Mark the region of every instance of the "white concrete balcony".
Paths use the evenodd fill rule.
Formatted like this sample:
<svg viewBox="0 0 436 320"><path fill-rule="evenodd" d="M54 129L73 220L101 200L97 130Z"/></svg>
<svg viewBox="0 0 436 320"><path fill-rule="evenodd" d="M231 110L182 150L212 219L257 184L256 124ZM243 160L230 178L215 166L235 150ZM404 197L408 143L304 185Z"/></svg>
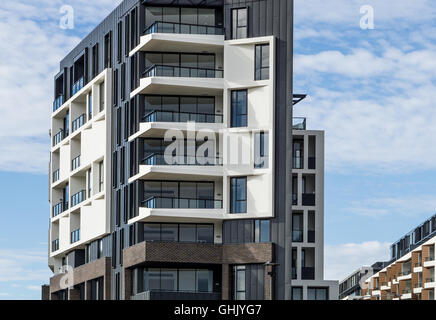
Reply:
<svg viewBox="0 0 436 320"><path fill-rule="evenodd" d="M222 28L207 26L199 26L183 24L157 22L149 27L140 38L140 43L130 53L130 57L140 51L174 51L179 52L184 51L188 52L197 51L209 51L213 52L222 51L224 46L224 37Z"/></svg>

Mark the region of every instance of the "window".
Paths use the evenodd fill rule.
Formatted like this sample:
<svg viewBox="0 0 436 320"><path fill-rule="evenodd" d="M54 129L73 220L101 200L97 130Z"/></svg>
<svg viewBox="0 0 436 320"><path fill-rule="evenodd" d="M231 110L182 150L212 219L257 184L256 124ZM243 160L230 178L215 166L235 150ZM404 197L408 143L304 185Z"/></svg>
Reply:
<svg viewBox="0 0 436 320"><path fill-rule="evenodd" d="M117 152L116 150L113 154L112 167L112 172L113 184L113 188L116 188L118 183L117 177L118 161Z"/></svg>
<svg viewBox="0 0 436 320"><path fill-rule="evenodd" d="M120 273L116 273L115 276L115 300L120 300L121 296L121 288Z"/></svg>
<svg viewBox="0 0 436 320"><path fill-rule="evenodd" d="M105 104L105 90L104 85L105 87L105 82L103 82L99 85L99 89L100 101L99 110L100 112L104 110Z"/></svg>
<svg viewBox="0 0 436 320"><path fill-rule="evenodd" d="M129 124L130 126L129 119L129 102L126 102L124 105L124 141L127 142L129 137Z"/></svg>
<svg viewBox="0 0 436 320"><path fill-rule="evenodd" d="M97 244L98 246L97 254L97 258L99 259L103 257L103 240L99 239Z"/></svg>
<svg viewBox="0 0 436 320"><path fill-rule="evenodd" d="M92 174L91 169L89 169L86 171L87 187L87 196L89 199L92 195Z"/></svg>
<svg viewBox="0 0 436 320"><path fill-rule="evenodd" d="M111 258L112 263L112 267L114 268L116 267L117 249L117 235L115 231L112 234L112 260Z"/></svg>
<svg viewBox="0 0 436 320"><path fill-rule="evenodd" d="M303 300L303 288L301 287L293 287L292 290L292 300Z"/></svg>
<svg viewBox="0 0 436 320"><path fill-rule="evenodd" d="M109 32L109 33L105 35L105 38L104 42L105 46L104 51L105 49L104 60L104 64L105 68L111 68L112 66L112 32Z"/></svg>
<svg viewBox="0 0 436 320"><path fill-rule="evenodd" d="M102 192L104 189L104 165L102 160L98 165L99 171L99 192Z"/></svg>
<svg viewBox="0 0 436 320"><path fill-rule="evenodd" d="M255 133L255 139L254 143L255 143L254 149L255 153L254 160L254 164L256 169L265 169L269 167L269 133L267 132L258 132L260 133Z"/></svg>
<svg viewBox="0 0 436 320"><path fill-rule="evenodd" d="M301 213L293 213L292 216L292 241L295 242L303 242L303 214Z"/></svg>
<svg viewBox="0 0 436 320"><path fill-rule="evenodd" d="M247 38L248 34L248 9L246 8L240 8L238 9L233 9L232 12L232 39L236 39Z"/></svg>
<svg viewBox="0 0 436 320"><path fill-rule="evenodd" d="M121 144L122 125L121 112L121 108L118 108L116 114L116 124L117 122L116 129L117 127L116 136L116 142L119 147Z"/></svg>
<svg viewBox="0 0 436 320"><path fill-rule="evenodd" d="M247 213L247 177L239 177L237 178L231 178L231 190L230 190L231 204L230 213Z"/></svg>
<svg viewBox="0 0 436 320"><path fill-rule="evenodd" d="M328 288L310 288L309 286L308 291L308 300L328 300Z"/></svg>
<svg viewBox="0 0 436 320"><path fill-rule="evenodd" d="M247 127L247 90L238 90L236 91L232 91L231 98L231 127Z"/></svg>
<svg viewBox="0 0 436 320"><path fill-rule="evenodd" d="M137 10L136 8L132 10L131 15L131 33L130 31L131 37L131 48L134 48L137 44Z"/></svg>
<svg viewBox="0 0 436 320"><path fill-rule="evenodd" d="M270 48L269 44L265 44L261 45L256 45L255 50L255 80L268 80L269 78L269 72L270 58L269 56L270 52Z"/></svg>
<svg viewBox="0 0 436 320"><path fill-rule="evenodd" d="M126 96L126 65L124 62L121 66L121 99L124 100L125 100Z"/></svg>
<svg viewBox="0 0 436 320"><path fill-rule="evenodd" d="M120 245L120 263L122 266L123 262L123 250L125 247L125 234L124 229L121 229L120 232L120 237L119 241Z"/></svg>
<svg viewBox="0 0 436 320"><path fill-rule="evenodd" d="M123 184L125 179L125 147L122 147L120 151L121 155L120 164L120 183Z"/></svg>
<svg viewBox="0 0 436 320"><path fill-rule="evenodd" d="M122 54L122 23L121 20L118 24L118 39L117 56L117 60L120 64L121 60Z"/></svg>
<svg viewBox="0 0 436 320"><path fill-rule="evenodd" d="M115 210L116 210L115 214L116 218L115 220L116 226L120 226L121 222L120 214L121 202L120 204L121 198L121 194L119 190L117 192L116 190L115 205Z"/></svg>
<svg viewBox="0 0 436 320"><path fill-rule="evenodd" d="M205 243L214 243L214 225L192 224L167 224L151 223L147 223L143 225L144 231L144 240L147 241L178 242Z"/></svg>
<svg viewBox="0 0 436 320"><path fill-rule="evenodd" d="M125 16L125 56L128 57L130 52L130 16L129 14Z"/></svg>
<svg viewBox="0 0 436 320"><path fill-rule="evenodd" d="M91 245L86 245L85 252L86 256L85 257L85 263L89 263L91 260Z"/></svg>
<svg viewBox="0 0 436 320"><path fill-rule="evenodd" d="M255 242L258 243L263 243L270 242L270 220L255 220Z"/></svg>
<svg viewBox="0 0 436 320"><path fill-rule="evenodd" d="M99 45L98 43L94 45L92 49L92 76L93 78L97 76L99 71Z"/></svg>
<svg viewBox="0 0 436 320"><path fill-rule="evenodd" d="M234 282L234 297L232 297L236 300L245 300L246 298L246 266L234 266L233 270Z"/></svg>
<svg viewBox="0 0 436 320"><path fill-rule="evenodd" d="M89 94L88 97L88 116L89 120L92 119L93 113L93 98L92 94Z"/></svg>
<svg viewBox="0 0 436 320"><path fill-rule="evenodd" d="M113 106L117 106L118 102L118 97L119 83L119 79L118 70L114 70L113 83Z"/></svg>

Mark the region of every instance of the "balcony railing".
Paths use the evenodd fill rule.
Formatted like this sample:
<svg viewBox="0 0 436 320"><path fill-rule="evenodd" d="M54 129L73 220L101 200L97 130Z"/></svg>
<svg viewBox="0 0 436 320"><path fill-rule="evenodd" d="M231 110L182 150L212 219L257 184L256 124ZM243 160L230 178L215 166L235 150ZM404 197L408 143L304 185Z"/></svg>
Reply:
<svg viewBox="0 0 436 320"><path fill-rule="evenodd" d="M68 130L64 130L62 129L54 136L53 137L53 146L56 146L58 144L67 137L68 137L69 133Z"/></svg>
<svg viewBox="0 0 436 320"><path fill-rule="evenodd" d="M422 288L422 282L419 282L415 284L415 288Z"/></svg>
<svg viewBox="0 0 436 320"><path fill-rule="evenodd" d="M152 197L142 202L142 207L153 209L222 209L223 205L222 200L206 199L197 199L181 198L159 197Z"/></svg>
<svg viewBox="0 0 436 320"><path fill-rule="evenodd" d="M74 83L72 89L72 94L74 95L81 90L84 86L84 77L82 77Z"/></svg>
<svg viewBox="0 0 436 320"><path fill-rule="evenodd" d="M411 274L411 271L409 270L405 271L403 271L399 273L399 276L407 276Z"/></svg>
<svg viewBox="0 0 436 320"><path fill-rule="evenodd" d="M81 191L73 195L71 199L71 204L73 208L75 206L86 200L86 191L84 190Z"/></svg>
<svg viewBox="0 0 436 320"><path fill-rule="evenodd" d="M75 119L72 123L72 132L74 132L76 131L86 123L86 116L87 115L83 114L82 115Z"/></svg>
<svg viewBox="0 0 436 320"><path fill-rule="evenodd" d="M315 278L315 268L313 267L302 267L302 280L314 280Z"/></svg>
<svg viewBox="0 0 436 320"><path fill-rule="evenodd" d="M422 265L421 261L415 263L415 268L419 267L423 266Z"/></svg>
<svg viewBox="0 0 436 320"><path fill-rule="evenodd" d="M293 160L293 169L303 169L304 167L304 158L302 157L294 157Z"/></svg>
<svg viewBox="0 0 436 320"><path fill-rule="evenodd" d="M426 278L426 283L431 283L435 282L434 277L429 277L431 278Z"/></svg>
<svg viewBox="0 0 436 320"><path fill-rule="evenodd" d="M434 261L435 259L436 258L432 255L425 258L426 263L427 262L430 261Z"/></svg>
<svg viewBox="0 0 436 320"><path fill-rule="evenodd" d="M62 95L60 95L54 100L53 105L53 112L54 112L62 106L64 101L64 96Z"/></svg>
<svg viewBox="0 0 436 320"><path fill-rule="evenodd" d="M144 78L155 77L178 77L201 78L223 78L223 70L203 68L185 67L174 66L162 65L152 65L144 71L143 76Z"/></svg>
<svg viewBox="0 0 436 320"><path fill-rule="evenodd" d="M150 122L179 122L181 123L186 122L209 123L223 123L223 115L212 114L192 113L185 112L163 111L152 111L143 117L143 122L149 123Z"/></svg>
<svg viewBox="0 0 436 320"><path fill-rule="evenodd" d="M63 201L53 206L53 212L52 216L55 217L59 215L63 212L67 210L68 208L68 201Z"/></svg>
<svg viewBox="0 0 436 320"><path fill-rule="evenodd" d="M293 129L296 130L306 130L306 118L295 117L294 119L293 117Z"/></svg>
<svg viewBox="0 0 436 320"><path fill-rule="evenodd" d="M222 166L222 158L218 157L209 157L187 156L180 156L172 157L172 154L166 155L175 163L168 163L165 158L165 154L161 153L155 153L146 157L142 162L143 165L154 166Z"/></svg>
<svg viewBox="0 0 436 320"><path fill-rule="evenodd" d="M295 242L303 242L303 231L301 230L293 230L292 233L292 241Z"/></svg>
<svg viewBox="0 0 436 320"><path fill-rule="evenodd" d="M58 251L56 250L59 250L59 239L55 239L57 240L53 240L52 243L52 248L51 246L52 252Z"/></svg>
<svg viewBox="0 0 436 320"><path fill-rule="evenodd" d="M315 194L311 193L309 194L302 194L302 205L305 206L315 206Z"/></svg>
<svg viewBox="0 0 436 320"><path fill-rule="evenodd" d="M81 157L80 155L76 157L72 160L72 164L71 169L73 171L80 167L81 163L80 159Z"/></svg>
<svg viewBox="0 0 436 320"><path fill-rule="evenodd" d="M145 35L156 33L162 33L185 34L196 34L217 35L223 35L225 30L221 27L215 26L208 26L193 24L177 23L157 21L145 29L144 34Z"/></svg>
<svg viewBox="0 0 436 320"><path fill-rule="evenodd" d="M315 231L311 230L308 230L308 242L311 243L315 243Z"/></svg>
<svg viewBox="0 0 436 320"><path fill-rule="evenodd" d="M410 294L411 293L411 289L404 289L402 292L402 294Z"/></svg>
<svg viewBox="0 0 436 320"><path fill-rule="evenodd" d="M52 175L53 175L52 180L53 183L57 182L60 178L60 170L58 169L59 170L55 170Z"/></svg>
<svg viewBox="0 0 436 320"><path fill-rule="evenodd" d="M76 230L75 229L72 233L71 231L71 243L74 243L80 241L80 228Z"/></svg>

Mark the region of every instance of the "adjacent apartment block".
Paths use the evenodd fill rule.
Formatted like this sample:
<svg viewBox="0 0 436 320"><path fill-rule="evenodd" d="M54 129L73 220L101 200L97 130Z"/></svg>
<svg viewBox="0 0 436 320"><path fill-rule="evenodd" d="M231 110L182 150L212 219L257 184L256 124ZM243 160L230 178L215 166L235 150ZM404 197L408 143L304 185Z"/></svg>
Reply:
<svg viewBox="0 0 436 320"><path fill-rule="evenodd" d="M54 275L43 289L43 299L95 300L106 299L144 300L167 299L239 300L288 299L338 299L338 283L323 281L323 132L305 130L305 121L294 123L292 118L293 8L293 0L124 0L109 16L60 62L60 71L55 77L51 135L50 196L49 265Z"/></svg>
<svg viewBox="0 0 436 320"><path fill-rule="evenodd" d="M364 266L358 269L341 281L339 283L339 299L344 300L360 300L362 297L362 287L365 281L370 277L381 270L388 263L382 262L378 262L370 266Z"/></svg>
<svg viewBox="0 0 436 320"><path fill-rule="evenodd" d="M436 262L435 257L436 229L436 215L435 215L419 226L407 234L391 246L391 252L392 260L387 266L371 277L366 280L363 290L363 299L370 300L435 300L435 290L436 286L435 273Z"/></svg>

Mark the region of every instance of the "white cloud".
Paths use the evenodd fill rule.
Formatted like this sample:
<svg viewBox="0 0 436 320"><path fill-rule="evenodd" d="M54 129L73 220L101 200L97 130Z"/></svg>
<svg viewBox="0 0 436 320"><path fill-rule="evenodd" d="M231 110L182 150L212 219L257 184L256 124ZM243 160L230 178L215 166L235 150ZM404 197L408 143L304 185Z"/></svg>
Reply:
<svg viewBox="0 0 436 320"><path fill-rule="evenodd" d="M50 127L50 118L53 95L53 77L59 70L59 61L81 40L70 32L63 30L58 27L60 15L59 10L65 2L60 0L42 0L37 2L29 0L3 0L0 10L0 40L2 44L0 52L0 122L0 171L18 171L46 173L49 159L49 148L48 131ZM74 34L78 32L89 31L90 27L97 24L113 9L122 1L105 0L93 1L77 0L70 2L75 11L76 29Z"/></svg>
<svg viewBox="0 0 436 320"><path fill-rule="evenodd" d="M8 250L0 249L0 283L5 282L9 282L16 283L22 281L37 281L44 283L50 278L50 271L47 266L47 253L43 252L28 250Z"/></svg>
<svg viewBox="0 0 436 320"><path fill-rule="evenodd" d="M436 199L434 195L412 196L406 195L402 197L388 197L374 198L356 201L353 201L351 207L344 209L350 212L364 216L377 218L388 215L408 217L421 216L426 217L432 214L436 211Z"/></svg>
<svg viewBox="0 0 436 320"><path fill-rule="evenodd" d="M336 280L342 280L354 271L363 266L369 266L379 261L387 261L389 258L389 253L390 243L383 243L375 241L368 241L370 242L356 243L352 243L336 245L325 245L325 279Z"/></svg>

